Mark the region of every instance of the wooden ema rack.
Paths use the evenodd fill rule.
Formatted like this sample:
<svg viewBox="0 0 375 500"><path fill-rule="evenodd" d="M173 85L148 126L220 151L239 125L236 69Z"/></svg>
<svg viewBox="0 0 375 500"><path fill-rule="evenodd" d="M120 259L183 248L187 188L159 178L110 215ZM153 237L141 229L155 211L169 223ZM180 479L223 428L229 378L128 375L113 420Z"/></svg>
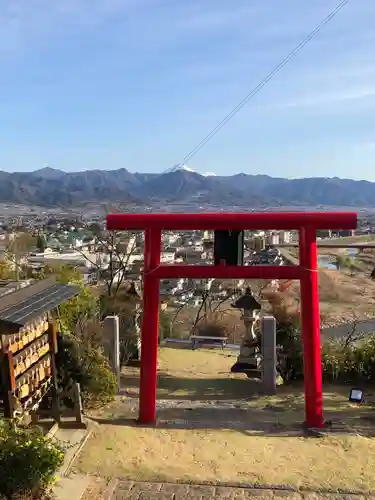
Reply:
<svg viewBox="0 0 375 500"><path fill-rule="evenodd" d="M28 286L0 298L0 398L2 402L5 417L12 418L27 411L36 410L40 402L49 390L57 397L57 385L55 361L55 355L57 351L57 339L56 330L51 320L51 313L58 308L61 304L79 293L78 287L57 283L53 276L44 280L40 280Z"/></svg>
<svg viewBox="0 0 375 500"><path fill-rule="evenodd" d="M46 394L52 385L55 385L56 373L54 357L57 351L57 341L56 330L53 324L48 323L47 314L19 329L15 334L1 334L2 356L2 368L1 372L3 409L5 418L13 418L17 413L21 414L25 411L36 410L41 400Z"/></svg>

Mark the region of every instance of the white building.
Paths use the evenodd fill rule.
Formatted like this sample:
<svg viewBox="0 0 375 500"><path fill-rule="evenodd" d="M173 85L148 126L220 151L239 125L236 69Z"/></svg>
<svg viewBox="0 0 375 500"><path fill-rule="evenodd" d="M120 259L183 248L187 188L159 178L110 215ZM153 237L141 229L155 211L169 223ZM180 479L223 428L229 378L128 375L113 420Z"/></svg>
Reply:
<svg viewBox="0 0 375 500"><path fill-rule="evenodd" d="M282 244L289 244L291 241L291 235L290 231L280 231L279 236L281 245Z"/></svg>
<svg viewBox="0 0 375 500"><path fill-rule="evenodd" d="M175 252L162 252L161 255L161 262L168 264L176 262L175 261Z"/></svg>
<svg viewBox="0 0 375 500"><path fill-rule="evenodd" d="M275 232L272 232L268 234L266 240L267 238L267 244L270 245L279 245L280 241L279 233Z"/></svg>

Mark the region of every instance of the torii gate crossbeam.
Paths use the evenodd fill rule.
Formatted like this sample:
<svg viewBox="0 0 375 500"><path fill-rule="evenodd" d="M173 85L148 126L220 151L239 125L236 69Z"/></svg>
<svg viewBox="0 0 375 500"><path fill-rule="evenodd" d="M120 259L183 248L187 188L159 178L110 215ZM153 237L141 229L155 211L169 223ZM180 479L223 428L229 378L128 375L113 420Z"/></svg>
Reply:
<svg viewBox="0 0 375 500"><path fill-rule="evenodd" d="M140 395L139 402L139 423L150 424L156 421L157 352L158 348L159 300L159 280L184 277L194 279L207 278L230 279L299 279L301 286L301 326L304 354L304 375L306 424L311 427L320 427L324 426L322 394L322 373L320 343L320 326L316 229L355 229L357 225L357 214L350 212L312 212L256 213L243 213L150 214L111 214L107 216L107 230L145 230L144 262L143 319L141 341ZM259 229L272 230L299 230L300 266L237 266L165 265L160 263L162 230L208 230L206 229L221 230L255 230Z"/></svg>

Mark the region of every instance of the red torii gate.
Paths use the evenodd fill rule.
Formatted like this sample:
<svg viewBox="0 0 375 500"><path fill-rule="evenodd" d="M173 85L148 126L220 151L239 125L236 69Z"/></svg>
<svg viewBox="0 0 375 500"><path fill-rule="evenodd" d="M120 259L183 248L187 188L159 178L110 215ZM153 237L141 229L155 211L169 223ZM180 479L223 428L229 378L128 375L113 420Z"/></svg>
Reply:
<svg viewBox="0 0 375 500"><path fill-rule="evenodd" d="M295 279L301 282L301 321L304 352L304 377L306 425L313 427L320 427L324 426L322 396L322 376L320 338L320 326L316 229L355 229L357 225L357 213L298 212L269 213L206 213L184 214L111 214L107 216L107 230L145 230L144 263L143 318L141 344L140 392L139 401L139 423L151 424L156 421L157 354L158 348L159 296L159 280L184 277L192 279L208 278L231 279ZM160 264L161 230L227 230L261 229L270 230L299 230L299 248L300 266L294 266L163 265Z"/></svg>

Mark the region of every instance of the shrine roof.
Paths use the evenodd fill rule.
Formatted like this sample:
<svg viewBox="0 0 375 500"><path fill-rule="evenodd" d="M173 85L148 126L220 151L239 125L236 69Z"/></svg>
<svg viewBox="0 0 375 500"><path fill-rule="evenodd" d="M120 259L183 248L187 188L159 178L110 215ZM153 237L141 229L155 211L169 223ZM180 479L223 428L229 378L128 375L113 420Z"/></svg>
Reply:
<svg viewBox="0 0 375 500"><path fill-rule="evenodd" d="M13 325L19 328L22 327L29 322L54 309L67 300L79 294L79 287L57 283L55 278L51 277L44 280L37 281L34 283L9 294L0 299L0 327L5 327L6 330ZM6 331L1 332L6 334Z"/></svg>

